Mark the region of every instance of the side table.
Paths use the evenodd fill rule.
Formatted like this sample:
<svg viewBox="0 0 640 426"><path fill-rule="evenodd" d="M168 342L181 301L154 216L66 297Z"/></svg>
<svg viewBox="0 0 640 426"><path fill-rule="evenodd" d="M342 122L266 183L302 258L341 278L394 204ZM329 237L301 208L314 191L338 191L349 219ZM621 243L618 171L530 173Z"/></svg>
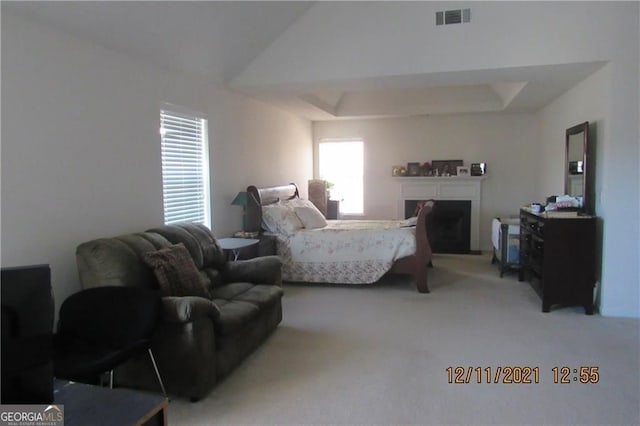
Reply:
<svg viewBox="0 0 640 426"><path fill-rule="evenodd" d="M241 250L259 243L259 239L245 238L238 238L231 237L227 238L222 238L217 240L221 248L225 251L229 253L229 259L234 261L238 260Z"/></svg>

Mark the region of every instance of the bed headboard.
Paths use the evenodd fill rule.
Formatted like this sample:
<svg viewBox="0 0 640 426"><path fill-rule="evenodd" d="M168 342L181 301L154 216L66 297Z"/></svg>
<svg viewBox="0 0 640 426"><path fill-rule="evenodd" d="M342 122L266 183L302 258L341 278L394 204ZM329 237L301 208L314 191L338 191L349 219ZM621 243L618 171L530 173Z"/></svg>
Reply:
<svg viewBox="0 0 640 426"><path fill-rule="evenodd" d="M246 231L254 232L261 231L262 217L262 206L276 203L281 200L287 200L299 197L298 187L294 182L287 185L265 187L259 188L253 185L247 187L247 191L249 195L249 202L246 207Z"/></svg>

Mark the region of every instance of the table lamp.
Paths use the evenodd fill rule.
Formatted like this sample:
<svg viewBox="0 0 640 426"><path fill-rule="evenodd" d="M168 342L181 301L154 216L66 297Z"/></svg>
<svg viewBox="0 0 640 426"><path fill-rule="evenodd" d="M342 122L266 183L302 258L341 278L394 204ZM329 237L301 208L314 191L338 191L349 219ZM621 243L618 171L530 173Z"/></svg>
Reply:
<svg viewBox="0 0 640 426"><path fill-rule="evenodd" d="M245 231L246 229L246 206L248 205L249 199L249 193L245 191L240 191L235 197L232 202L231 205L243 206L243 223L242 230Z"/></svg>

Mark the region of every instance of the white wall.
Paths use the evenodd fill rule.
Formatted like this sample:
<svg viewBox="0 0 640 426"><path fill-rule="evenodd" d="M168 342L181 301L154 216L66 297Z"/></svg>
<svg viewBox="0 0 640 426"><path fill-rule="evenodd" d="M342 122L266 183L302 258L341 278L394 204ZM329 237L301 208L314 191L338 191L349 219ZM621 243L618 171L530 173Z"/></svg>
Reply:
<svg viewBox="0 0 640 426"><path fill-rule="evenodd" d="M227 235L241 227L241 211L230 203L236 193L250 184L267 184L306 180L312 176L311 123L260 103L186 77L164 72L137 60L17 17L2 11L2 197L1 228L2 266L50 263L57 307L70 293L79 290L75 260L75 248L79 243L94 238L144 230L163 222L159 133L159 108L165 101L203 112L208 115L212 178L213 230L218 235Z"/></svg>
<svg viewBox="0 0 640 426"><path fill-rule="evenodd" d="M391 177L392 165L404 165L408 162L454 159L462 159L465 165L475 162L486 162L488 166L488 177L482 183L481 221L480 228L480 249L491 250L491 219L496 216L517 215L521 204L537 200L535 184L537 172L537 122L534 114L467 114L463 115L425 116L404 118L314 122L313 127L314 146L323 138L338 138L361 137L365 144L365 195L364 206L366 218L396 218L398 201L400 197L399 181Z"/></svg>
<svg viewBox="0 0 640 426"><path fill-rule="evenodd" d="M607 65L538 112L540 139L537 154L542 173L538 177L539 184L538 191L539 199L551 195L564 193L564 185L565 133L566 129L586 121L595 124L596 134L590 135L596 161L595 168L596 198L595 203L597 212L602 209L601 201L602 186L606 165L603 160L607 157L605 131L608 125L607 117L609 108L611 87L610 82L611 66Z"/></svg>
<svg viewBox="0 0 640 426"><path fill-rule="evenodd" d="M640 317L638 260L640 256L638 221L640 214L640 198L638 164L639 6L638 2L318 2L234 81L239 85L279 84L285 82L322 86L322 82L337 82L391 76L416 76L449 72L603 61L609 63L606 99L593 100L604 106L603 133L599 145L605 148L599 163L600 208L598 212L605 224L603 240L603 260L601 312L606 315ZM435 11L458 7L472 7L472 21L467 25L436 27L432 24ZM561 188L555 179L540 176L536 197ZM572 102L571 108L581 109L577 102Z"/></svg>
<svg viewBox="0 0 640 426"><path fill-rule="evenodd" d="M245 190L248 185L268 186L286 184L292 182L298 183L302 196L306 196L306 182L312 175L312 154L311 125L309 121L297 118L279 109L267 106L260 102L226 91L217 91L212 95L209 107L210 127L209 134L212 163L213 230L218 235L226 235L241 228L241 208L229 205L239 190Z"/></svg>
<svg viewBox="0 0 640 426"><path fill-rule="evenodd" d="M638 225L639 213L637 197L639 192L637 164L636 160L638 153L637 138L630 135L625 136L627 148L624 152L618 150L612 138L614 131L611 122L611 77L614 66L610 64L563 95L539 112L541 142L539 155L543 158L564 158L564 133L567 128L585 121L595 124L595 133L590 133L590 142L595 150L595 198L596 214L601 218L598 231L598 251L602 257L597 269L602 283L597 290L601 314L615 316L635 316L640 302L640 271L636 261L639 230ZM542 193L551 194L564 192L564 162L543 162L541 169ZM621 175L618 166L626 171ZM629 129L636 127L634 122Z"/></svg>

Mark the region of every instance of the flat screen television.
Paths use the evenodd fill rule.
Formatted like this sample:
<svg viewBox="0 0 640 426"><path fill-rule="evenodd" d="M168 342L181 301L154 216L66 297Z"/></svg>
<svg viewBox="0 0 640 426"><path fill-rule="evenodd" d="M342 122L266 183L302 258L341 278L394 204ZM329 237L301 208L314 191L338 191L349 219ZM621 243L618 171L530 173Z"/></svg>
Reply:
<svg viewBox="0 0 640 426"><path fill-rule="evenodd" d="M0 398L2 404L41 404L53 402L53 366L52 355L54 308L49 265L32 265L26 266L2 268L0 273L1 329L1 391Z"/></svg>

